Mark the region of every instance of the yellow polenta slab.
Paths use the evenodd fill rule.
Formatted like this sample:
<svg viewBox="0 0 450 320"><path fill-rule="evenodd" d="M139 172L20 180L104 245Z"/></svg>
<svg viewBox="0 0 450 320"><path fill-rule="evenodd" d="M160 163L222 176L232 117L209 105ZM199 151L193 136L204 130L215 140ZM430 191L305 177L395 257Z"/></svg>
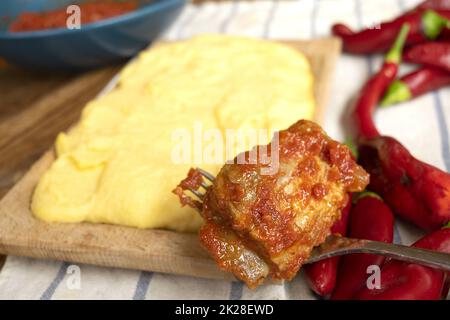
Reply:
<svg viewBox="0 0 450 320"><path fill-rule="evenodd" d="M161 45L145 51L121 72L118 86L109 93L88 103L83 112L79 123L68 133L61 133L56 140L57 159L39 181L32 199L32 210L35 216L47 222L90 222L109 223L141 228L165 228L178 231L196 231L202 222L196 211L189 208L181 208L175 196L171 192L192 166L200 166L215 174L223 163L206 163L192 155L185 164L174 161L174 149L178 142L174 140L175 133L185 131L192 134L198 126L205 132L216 128L225 136L229 129L284 129L298 119L312 119L315 105L313 95L313 78L308 60L299 52L285 45L254 39L216 35L204 35L185 41ZM235 152L243 151L236 147Z"/></svg>

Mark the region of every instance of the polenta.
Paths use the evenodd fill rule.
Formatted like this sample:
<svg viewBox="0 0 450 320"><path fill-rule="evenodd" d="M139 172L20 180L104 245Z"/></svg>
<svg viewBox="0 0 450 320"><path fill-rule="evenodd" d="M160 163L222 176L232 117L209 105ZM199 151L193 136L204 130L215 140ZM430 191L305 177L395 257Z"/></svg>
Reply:
<svg viewBox="0 0 450 320"><path fill-rule="evenodd" d="M189 130L200 124L203 130L217 129L224 133L227 129L284 129L296 119L311 119L314 113L313 78L308 61L303 54L285 45L256 39L215 35L203 35L190 40L159 45L143 52L121 72L118 84L114 90L88 103L83 112L79 123L67 133L60 133L56 141L56 160L41 178L35 190L31 204L34 215L47 222L78 222L109 223L141 228L164 228L179 231L196 231L202 222L197 212L189 208L180 208L176 196L170 192L193 166L199 166L216 174L223 163L200 163L193 158L187 163L177 163L173 161L173 133L182 128Z"/></svg>

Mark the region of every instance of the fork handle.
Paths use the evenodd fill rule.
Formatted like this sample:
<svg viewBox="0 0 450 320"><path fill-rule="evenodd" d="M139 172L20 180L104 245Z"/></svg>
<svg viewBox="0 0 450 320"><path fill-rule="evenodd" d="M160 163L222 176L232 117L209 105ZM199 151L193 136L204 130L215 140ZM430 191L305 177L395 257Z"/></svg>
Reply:
<svg viewBox="0 0 450 320"><path fill-rule="evenodd" d="M377 254L403 261L414 263L447 271L450 271L450 254L446 253L423 249L401 245L368 240L363 240L334 236L330 236L324 245L313 250L310 259L307 260L307 263L312 263L323 259L347 254L358 253L362 253Z"/></svg>

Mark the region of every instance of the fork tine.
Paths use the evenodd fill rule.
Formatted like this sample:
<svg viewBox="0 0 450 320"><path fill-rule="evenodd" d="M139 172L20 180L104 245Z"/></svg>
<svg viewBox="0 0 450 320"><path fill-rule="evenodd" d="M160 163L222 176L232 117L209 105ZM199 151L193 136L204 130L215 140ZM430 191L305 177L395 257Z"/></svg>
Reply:
<svg viewBox="0 0 450 320"><path fill-rule="evenodd" d="M202 175L203 176L207 179L212 182L214 182L214 176L208 172L200 168L197 168L197 172L198 170Z"/></svg>
<svg viewBox="0 0 450 320"><path fill-rule="evenodd" d="M202 179L200 185L204 190L208 190L208 188L212 187L207 182L214 182L214 176L208 172L200 168L197 168L196 171L200 173L203 178L207 180L206 182ZM206 192L202 192L197 189L198 187L196 189L192 188L187 188L180 185L183 190L188 190L200 200L200 204L202 202L206 194Z"/></svg>
<svg viewBox="0 0 450 320"><path fill-rule="evenodd" d="M188 190L190 191L201 200L203 200L204 194L203 194L197 190L191 189Z"/></svg>
<svg viewBox="0 0 450 320"><path fill-rule="evenodd" d="M205 182L202 182L201 184L201 188L202 186L205 190L209 188L209 184L208 186Z"/></svg>

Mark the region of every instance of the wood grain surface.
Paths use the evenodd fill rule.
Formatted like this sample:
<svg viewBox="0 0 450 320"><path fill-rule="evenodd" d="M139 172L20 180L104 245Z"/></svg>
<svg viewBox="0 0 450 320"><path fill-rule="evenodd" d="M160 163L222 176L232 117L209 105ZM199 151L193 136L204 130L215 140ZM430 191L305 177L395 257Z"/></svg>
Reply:
<svg viewBox="0 0 450 320"><path fill-rule="evenodd" d="M11 190L0 203L0 253L28 256L38 258L62 260L73 262L187 275L210 278L231 278L216 267L214 263L200 247L196 235L160 230L144 230L112 225L84 223L76 224L47 224L33 218L29 207L31 196L35 186L43 172L49 167L55 157L51 149L40 160L35 163L31 169ZM7 121L0 122L0 152L2 153L0 178L5 186L17 179L33 158L49 148L58 132L67 128L77 120L83 105L92 98L103 86L106 78L110 78L118 69L113 67L84 74L55 89L48 95L38 95L34 102L19 112L9 116ZM340 42L335 39L322 39L311 41L295 41L287 43L301 50L309 57L315 77L315 94L318 106L317 121L321 122L327 100L329 85L340 50ZM44 87L53 85L50 80Z"/></svg>

